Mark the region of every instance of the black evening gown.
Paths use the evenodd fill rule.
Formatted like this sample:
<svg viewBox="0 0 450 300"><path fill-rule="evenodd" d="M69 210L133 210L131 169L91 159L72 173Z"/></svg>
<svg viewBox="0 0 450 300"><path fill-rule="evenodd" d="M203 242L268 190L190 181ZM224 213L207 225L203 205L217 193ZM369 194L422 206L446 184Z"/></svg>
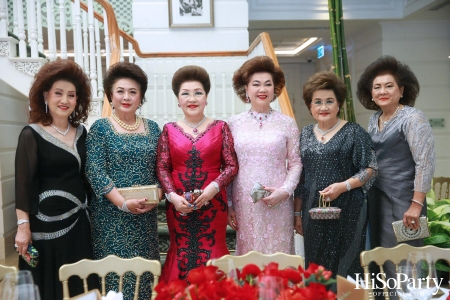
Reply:
<svg viewBox="0 0 450 300"><path fill-rule="evenodd" d="M85 144L86 130L82 125L77 128L73 149L48 133L37 124L32 124L23 129L20 135L16 155L16 208L29 213L33 245L39 253L39 262L37 267L30 267L23 259L19 258L19 270L31 270L35 282L38 286L43 300L62 299L62 284L59 279L59 268L64 264L74 263L82 259L93 259L92 252L90 224L87 208L88 201L86 181L84 177L84 169L86 158ZM71 297L84 292L82 282L78 277L72 277L68 282ZM98 288L98 279L91 275L89 288Z"/></svg>
<svg viewBox="0 0 450 300"><path fill-rule="evenodd" d="M352 177L365 180L367 175L366 168L376 169L376 161L370 137L364 129L357 124L348 122L325 144L319 143L313 131L314 125L305 126L301 132L300 141L301 159L304 166L301 181L296 191L296 196L302 197L302 218L304 237L306 268L310 262L320 265L333 272L333 277L340 275L345 278L348 274L355 277L355 273L362 273L359 257L360 253L365 248L367 217L367 207L365 191L373 184L373 178L362 187L341 194L338 198L331 202L331 206L342 208L339 220L314 220L310 218L309 213L310 208L318 207L319 192L331 184L344 181Z"/></svg>

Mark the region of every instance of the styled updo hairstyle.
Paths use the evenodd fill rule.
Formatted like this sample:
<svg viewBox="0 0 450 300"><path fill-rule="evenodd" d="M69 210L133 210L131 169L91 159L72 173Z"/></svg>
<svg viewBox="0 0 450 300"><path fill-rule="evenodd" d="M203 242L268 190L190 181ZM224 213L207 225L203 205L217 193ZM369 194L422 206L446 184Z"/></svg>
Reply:
<svg viewBox="0 0 450 300"><path fill-rule="evenodd" d="M205 69L199 66L193 65L189 65L181 68L177 70L173 76L172 81L172 89L176 97L178 97L180 90L181 85L185 82L191 82L195 81L201 83L207 96L209 94L211 86L210 79L209 75Z"/></svg>

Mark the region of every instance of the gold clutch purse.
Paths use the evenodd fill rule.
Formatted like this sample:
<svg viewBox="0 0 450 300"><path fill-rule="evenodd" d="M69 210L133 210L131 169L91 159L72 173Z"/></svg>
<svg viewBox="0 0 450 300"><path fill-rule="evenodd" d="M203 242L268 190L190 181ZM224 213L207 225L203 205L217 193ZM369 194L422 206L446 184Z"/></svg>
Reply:
<svg viewBox="0 0 450 300"><path fill-rule="evenodd" d="M159 196L158 189L157 185L145 185L141 186L135 186L124 188L118 188L119 193L126 199L124 200L133 199L140 199L145 198L148 200L144 203L147 204L158 204L159 202Z"/></svg>
<svg viewBox="0 0 450 300"><path fill-rule="evenodd" d="M408 227L404 227L403 220L396 221L392 223L393 228L397 241L397 242L401 242L425 238L430 236L430 234L428 226L427 219L425 216L421 216L420 218L419 216L419 227L416 231Z"/></svg>
<svg viewBox="0 0 450 300"><path fill-rule="evenodd" d="M310 217L311 219L320 220L335 219L339 219L341 210L342 209L337 207L333 207L329 206L331 205L329 201L325 201L323 196L324 195L320 194L319 201L319 207L313 208L309 210Z"/></svg>

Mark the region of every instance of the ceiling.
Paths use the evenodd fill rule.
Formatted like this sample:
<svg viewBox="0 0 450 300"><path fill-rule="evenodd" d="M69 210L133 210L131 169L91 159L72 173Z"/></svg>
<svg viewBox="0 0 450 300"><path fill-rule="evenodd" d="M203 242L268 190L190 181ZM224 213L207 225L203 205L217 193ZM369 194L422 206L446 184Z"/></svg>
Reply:
<svg viewBox="0 0 450 300"><path fill-rule="evenodd" d="M310 37L318 37L318 40L306 49L294 57L278 56L281 61L298 62L304 62L317 57L317 47L320 45L330 45L330 29L328 20L303 21L301 20L289 20L285 21L249 21L249 37L250 43L255 39L260 32L268 32L271 38L274 48L282 44L292 43L292 45L305 40ZM346 37L348 38L362 34L367 30L374 26L379 26L380 22L413 21L439 20L450 21L450 0L441 0L425 7L402 19L356 20L344 20L345 32Z"/></svg>

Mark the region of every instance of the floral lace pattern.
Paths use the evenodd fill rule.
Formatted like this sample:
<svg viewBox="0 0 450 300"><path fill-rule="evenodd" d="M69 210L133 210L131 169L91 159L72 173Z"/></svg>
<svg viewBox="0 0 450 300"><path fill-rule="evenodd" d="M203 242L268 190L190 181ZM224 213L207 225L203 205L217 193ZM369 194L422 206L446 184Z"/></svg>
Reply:
<svg viewBox="0 0 450 300"><path fill-rule="evenodd" d="M268 254L277 252L294 253L293 238L293 202L291 197L281 203L278 207L271 209L261 201L254 204L250 195L253 185L258 182L265 186L282 188L291 195L297 185L302 167L299 154L299 131L294 120L278 112L274 111L262 125L246 111L229 119L229 124L234 140L239 166L239 172L233 183L228 187L227 191L235 209L238 226L236 246L236 255L241 255L253 250Z"/></svg>

